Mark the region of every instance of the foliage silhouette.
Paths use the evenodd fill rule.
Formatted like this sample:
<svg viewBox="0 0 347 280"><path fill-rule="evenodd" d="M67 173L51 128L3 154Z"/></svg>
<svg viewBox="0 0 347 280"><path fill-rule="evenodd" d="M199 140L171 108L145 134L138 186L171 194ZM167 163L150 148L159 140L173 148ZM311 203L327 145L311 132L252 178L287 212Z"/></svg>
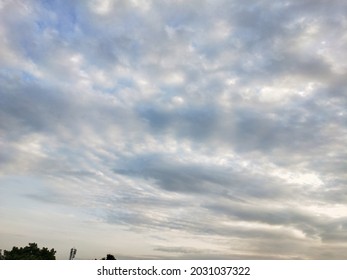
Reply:
<svg viewBox="0 0 347 280"><path fill-rule="evenodd" d="M55 255L56 251L53 249L49 250L48 248L44 247L42 249L38 248L37 244L35 243L29 243L29 245L24 247L20 247L20 248L14 246L10 251L5 250L4 253L4 259L7 260L54 260L56 259Z"/></svg>
<svg viewBox="0 0 347 280"><path fill-rule="evenodd" d="M115 256L114 258L114 255L111 254L107 254L106 259L105 257L100 260L116 260Z"/></svg>

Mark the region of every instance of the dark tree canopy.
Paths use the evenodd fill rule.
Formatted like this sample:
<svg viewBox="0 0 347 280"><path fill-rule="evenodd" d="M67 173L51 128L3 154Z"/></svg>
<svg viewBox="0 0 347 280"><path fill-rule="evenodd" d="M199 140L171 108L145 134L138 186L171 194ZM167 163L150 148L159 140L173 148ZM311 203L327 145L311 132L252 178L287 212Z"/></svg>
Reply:
<svg viewBox="0 0 347 280"><path fill-rule="evenodd" d="M111 254L107 254L106 259L105 257L100 260L116 260L115 256L114 258L114 255Z"/></svg>
<svg viewBox="0 0 347 280"><path fill-rule="evenodd" d="M106 260L116 260L114 256L110 254L107 254Z"/></svg>
<svg viewBox="0 0 347 280"><path fill-rule="evenodd" d="M56 251L53 249L49 250L48 248L44 247L42 249L38 248L37 244L35 243L29 243L29 245L28 246L17 248L19 247L13 247L11 251L4 250L4 259L7 260L54 260L56 259L55 255Z"/></svg>

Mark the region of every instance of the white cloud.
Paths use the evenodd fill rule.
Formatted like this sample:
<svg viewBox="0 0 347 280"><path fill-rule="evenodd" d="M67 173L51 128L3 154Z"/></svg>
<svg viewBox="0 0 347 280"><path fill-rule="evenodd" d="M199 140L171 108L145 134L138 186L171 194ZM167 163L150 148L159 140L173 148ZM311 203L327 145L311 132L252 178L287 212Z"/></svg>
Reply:
<svg viewBox="0 0 347 280"><path fill-rule="evenodd" d="M0 246L10 246L40 234L27 223L24 227L14 221L30 216L44 234L58 223L63 237L77 223L70 240L61 240L58 234L49 240L41 236L40 241L53 243L61 249L73 242L90 248L78 248L82 258L103 257L90 254L97 246L101 255L110 245L122 257L164 258L346 258L346 253L336 247L345 248L346 158L346 123L345 72L346 35L345 2L337 0L330 4L320 1L306 1L241 3L234 1L160 1L93 1L87 4L82 1L20 4L16 1L3 1L0 10L0 35L3 40L0 49L0 171L2 200L10 199L15 207L7 204L0 209L9 217L5 220L7 241ZM8 236L24 229L31 234L12 239ZM119 247L111 245L114 236L125 240ZM89 240L95 232L103 241L94 242ZM38 208L25 214L25 205ZM129 244L137 244L131 252L126 250ZM95 230L87 231L92 225Z"/></svg>

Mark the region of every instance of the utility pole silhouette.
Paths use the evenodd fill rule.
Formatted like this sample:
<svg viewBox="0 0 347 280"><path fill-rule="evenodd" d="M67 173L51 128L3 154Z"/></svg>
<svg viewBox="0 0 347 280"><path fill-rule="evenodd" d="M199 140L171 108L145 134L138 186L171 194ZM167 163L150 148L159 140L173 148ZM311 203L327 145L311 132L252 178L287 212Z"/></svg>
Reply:
<svg viewBox="0 0 347 280"><path fill-rule="evenodd" d="M76 255L77 249L73 248L71 248L70 253L70 255L69 260L73 260L74 259Z"/></svg>

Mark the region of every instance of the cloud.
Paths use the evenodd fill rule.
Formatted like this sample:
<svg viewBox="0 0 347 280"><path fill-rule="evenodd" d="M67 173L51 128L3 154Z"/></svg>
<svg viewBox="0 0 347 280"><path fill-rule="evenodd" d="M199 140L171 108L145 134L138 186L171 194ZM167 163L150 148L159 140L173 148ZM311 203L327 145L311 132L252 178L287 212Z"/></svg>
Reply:
<svg viewBox="0 0 347 280"><path fill-rule="evenodd" d="M61 249L73 240L82 246L93 243L89 250L104 255L116 236L124 241L117 252L125 258L192 258L211 259L232 258L280 259L345 258L346 196L346 107L345 78L347 63L341 58L346 55L346 4L342 1L253 1L249 2L223 1L120 1L74 1L63 3L56 1L34 2L2 1L0 5L0 35L3 39L0 49L0 176L2 201L8 201L0 209L7 238L1 246L12 246L14 241L26 242L24 237L10 238L20 231L42 238L55 224L60 225L63 236L71 232L71 239L67 241L56 235L50 238ZM15 223L31 216L35 224L40 224L41 234L35 231L34 225ZM104 238L96 243L92 240L93 233ZM83 258L97 258L86 250ZM55 221L47 217L54 214Z"/></svg>

